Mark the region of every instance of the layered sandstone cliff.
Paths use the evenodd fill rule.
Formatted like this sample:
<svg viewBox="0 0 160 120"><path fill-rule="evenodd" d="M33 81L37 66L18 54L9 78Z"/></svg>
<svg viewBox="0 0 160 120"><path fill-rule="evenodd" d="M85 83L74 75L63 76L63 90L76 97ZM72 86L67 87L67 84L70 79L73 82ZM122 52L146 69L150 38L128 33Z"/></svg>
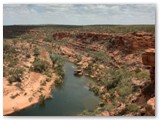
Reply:
<svg viewBox="0 0 160 120"><path fill-rule="evenodd" d="M103 33L87 32L88 33L81 32L77 33L73 32L58 32L53 34L53 39L56 40L61 40L65 38L73 38L80 42L85 44L89 44L93 42L101 42L106 41L110 44L107 47L110 49L114 48L115 49L123 50L125 52L130 53L134 51L139 50L143 48L143 49L154 48L155 46L155 35L150 33L144 32L137 32L126 34L113 34Z"/></svg>
<svg viewBox="0 0 160 120"><path fill-rule="evenodd" d="M152 92L154 95L155 87L155 49L151 48L149 49L148 49L142 54L142 58L143 64L150 67L150 71L151 85L151 91L154 91ZM155 97L151 97L153 98L149 98L147 102L147 108L146 106L147 111L147 115L155 115Z"/></svg>

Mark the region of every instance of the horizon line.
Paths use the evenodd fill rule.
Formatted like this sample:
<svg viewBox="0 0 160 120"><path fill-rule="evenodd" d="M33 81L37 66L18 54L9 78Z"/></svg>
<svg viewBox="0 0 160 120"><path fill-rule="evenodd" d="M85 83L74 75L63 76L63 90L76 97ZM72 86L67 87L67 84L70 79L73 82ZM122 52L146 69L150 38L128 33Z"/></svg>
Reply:
<svg viewBox="0 0 160 120"><path fill-rule="evenodd" d="M78 25L75 24L7 24L2 26L46 26L44 25L48 26L51 25L64 26L96 26L97 25L98 26L103 25L101 26L110 25L116 26L117 25L117 26L120 25L124 26L127 25L155 25L155 23L151 24L89 24L82 25L84 24L80 25L76 24Z"/></svg>

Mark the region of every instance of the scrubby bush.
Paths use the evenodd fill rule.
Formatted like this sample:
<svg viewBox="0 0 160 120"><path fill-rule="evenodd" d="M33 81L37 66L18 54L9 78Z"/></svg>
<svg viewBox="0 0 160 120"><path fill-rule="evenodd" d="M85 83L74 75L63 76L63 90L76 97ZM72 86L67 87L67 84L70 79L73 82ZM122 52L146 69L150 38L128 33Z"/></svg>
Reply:
<svg viewBox="0 0 160 120"><path fill-rule="evenodd" d="M31 56L32 55L28 54L27 53L26 58L30 58Z"/></svg>
<svg viewBox="0 0 160 120"><path fill-rule="evenodd" d="M94 63L98 61L99 62L103 63L107 63L111 61L111 60L110 56L106 53L101 51L97 52L98 51L94 52L91 52L91 56L93 57L93 61Z"/></svg>
<svg viewBox="0 0 160 120"><path fill-rule="evenodd" d="M129 113L132 112L139 112L139 109L137 105L138 104L132 103L128 105L127 110Z"/></svg>
<svg viewBox="0 0 160 120"><path fill-rule="evenodd" d="M56 78L55 81L55 85L58 86L62 84L63 82L60 78Z"/></svg>
<svg viewBox="0 0 160 120"><path fill-rule="evenodd" d="M6 43L4 43L3 48L3 52L8 54L9 53L13 53L11 54L16 53L16 51L14 47L13 46Z"/></svg>
<svg viewBox="0 0 160 120"><path fill-rule="evenodd" d="M16 69L15 69L9 72L11 75L8 80L10 82L8 83L17 82L21 82L22 78L22 76L24 69L22 68L18 68Z"/></svg>
<svg viewBox="0 0 160 120"><path fill-rule="evenodd" d="M135 74L135 76L138 78L136 79L143 80L150 80L150 75L149 70L142 70L144 71L140 71L140 72Z"/></svg>
<svg viewBox="0 0 160 120"><path fill-rule="evenodd" d="M35 48L34 51L34 56L36 56L40 55L40 52L38 48Z"/></svg>
<svg viewBox="0 0 160 120"><path fill-rule="evenodd" d="M35 58L35 61L33 63L33 70L37 72L42 73L46 71L47 71L47 70L49 67L49 63L47 61L39 59L38 57L36 60Z"/></svg>
<svg viewBox="0 0 160 120"><path fill-rule="evenodd" d="M108 90L112 89L116 87L120 81L121 80L120 77L116 77L118 78L114 78L110 80L106 83L106 86L107 90Z"/></svg>
<svg viewBox="0 0 160 120"><path fill-rule="evenodd" d="M40 95L38 100L39 104L42 104L44 102L45 98L46 97L42 94Z"/></svg>
<svg viewBox="0 0 160 120"><path fill-rule="evenodd" d="M15 84L16 87L21 90L24 90L21 83L19 83Z"/></svg>
<svg viewBox="0 0 160 120"><path fill-rule="evenodd" d="M109 49L111 46L112 48L115 42L115 38L110 38L108 41L107 47L108 45Z"/></svg>
<svg viewBox="0 0 160 120"><path fill-rule="evenodd" d="M50 82L51 80L51 78L46 78L46 82Z"/></svg>
<svg viewBox="0 0 160 120"><path fill-rule="evenodd" d="M52 61L53 65L53 68L57 73L59 75L62 77L64 77L64 70L63 69L64 59L57 55L55 56L51 55L50 57Z"/></svg>
<svg viewBox="0 0 160 120"><path fill-rule="evenodd" d="M80 55L76 55L76 57L79 63L82 59L82 57Z"/></svg>
<svg viewBox="0 0 160 120"><path fill-rule="evenodd" d="M8 67L15 67L13 66L17 65L18 61L18 58L10 58L9 62L10 62L8 65Z"/></svg>
<svg viewBox="0 0 160 120"><path fill-rule="evenodd" d="M132 94L132 86L130 85L127 86L127 85L123 86L119 86L117 90L121 97L124 97L130 94L131 92Z"/></svg>
<svg viewBox="0 0 160 120"><path fill-rule="evenodd" d="M100 94L99 93L99 91L98 87L92 84L89 85L89 90L91 91L96 95Z"/></svg>
<svg viewBox="0 0 160 120"><path fill-rule="evenodd" d="M7 76L6 75L6 68L7 67L3 66L3 77Z"/></svg>
<svg viewBox="0 0 160 120"><path fill-rule="evenodd" d="M17 93L15 95L11 95L10 98L13 99L14 99L18 96L20 95Z"/></svg>
<svg viewBox="0 0 160 120"><path fill-rule="evenodd" d="M43 41L48 42L52 42L52 39L46 38L44 38Z"/></svg>
<svg viewBox="0 0 160 120"><path fill-rule="evenodd" d="M54 69L58 75L61 75L59 76L64 77L64 73L63 66L59 65L55 67L54 68Z"/></svg>
<svg viewBox="0 0 160 120"><path fill-rule="evenodd" d="M46 81L41 81L40 84L41 86L45 86L46 85Z"/></svg>
<svg viewBox="0 0 160 120"><path fill-rule="evenodd" d="M11 46L8 44L4 42L3 47L3 51L5 51L9 50Z"/></svg>
<svg viewBox="0 0 160 120"><path fill-rule="evenodd" d="M58 64L63 65L64 63L64 59L58 55L52 55L51 53L50 57L53 64Z"/></svg>
<svg viewBox="0 0 160 120"><path fill-rule="evenodd" d="M45 71L45 75L50 78L52 77L52 73L47 71L46 73Z"/></svg>
<svg viewBox="0 0 160 120"><path fill-rule="evenodd" d="M123 84L127 82L128 83L129 78L130 80L131 74L131 73L126 70L128 69L122 68L124 69L112 70L110 71L111 79L109 80L105 83L108 90L114 88L119 85Z"/></svg>

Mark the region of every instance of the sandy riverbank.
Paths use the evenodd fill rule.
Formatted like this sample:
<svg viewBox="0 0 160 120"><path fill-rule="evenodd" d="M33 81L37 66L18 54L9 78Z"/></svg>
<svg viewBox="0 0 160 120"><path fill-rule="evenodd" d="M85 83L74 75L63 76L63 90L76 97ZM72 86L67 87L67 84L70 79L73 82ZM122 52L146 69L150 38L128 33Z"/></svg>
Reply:
<svg viewBox="0 0 160 120"><path fill-rule="evenodd" d="M20 110L21 110L30 106L34 104L38 103L39 99L39 96L43 94L46 97L44 98L48 98L50 95L52 89L51 87L54 82L56 75L54 74L53 73L51 81L45 83L47 84L44 86L41 85L41 80L42 82L45 78L45 75L43 75L39 73L31 72L30 75L29 79L25 81L25 79L22 84L22 88L23 90L20 89L14 85L9 85L7 80L4 77L4 89L3 106L3 113L4 115L8 115ZM13 96L16 96L14 99Z"/></svg>

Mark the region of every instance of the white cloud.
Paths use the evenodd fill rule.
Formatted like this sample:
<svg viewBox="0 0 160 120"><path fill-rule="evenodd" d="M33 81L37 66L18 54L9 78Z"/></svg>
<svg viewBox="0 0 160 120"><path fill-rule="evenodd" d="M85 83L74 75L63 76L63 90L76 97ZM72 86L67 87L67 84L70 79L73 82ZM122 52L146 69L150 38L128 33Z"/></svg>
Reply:
<svg viewBox="0 0 160 120"><path fill-rule="evenodd" d="M95 4L97 5L76 4L48 4L50 5L44 4L22 4L24 5L19 4L15 4L13 5L9 4L5 4L4 7L4 11L3 16L4 24L79 24L77 25L86 24L155 24L155 9L156 9L155 5L146 4L142 5L130 4L111 4L101 5Z"/></svg>

